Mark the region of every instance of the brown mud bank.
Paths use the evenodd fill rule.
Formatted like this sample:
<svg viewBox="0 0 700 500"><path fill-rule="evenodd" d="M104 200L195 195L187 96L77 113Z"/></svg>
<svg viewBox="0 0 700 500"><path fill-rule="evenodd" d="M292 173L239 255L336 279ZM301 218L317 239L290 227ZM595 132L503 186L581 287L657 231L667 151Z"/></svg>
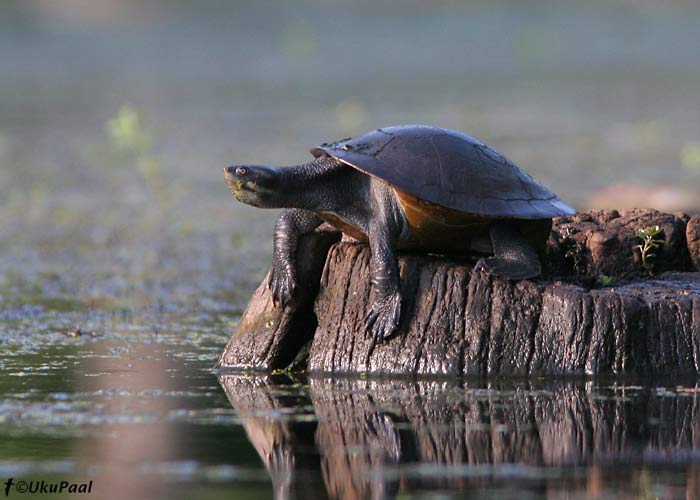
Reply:
<svg viewBox="0 0 700 500"><path fill-rule="evenodd" d="M306 237L298 252L300 292L296 304L276 309L263 280L219 360L219 367L268 371L298 365L315 372L429 375L633 374L700 373L700 216L666 214L653 210L594 211L556 219L543 260L547 271L542 279L513 282L472 270L473 261L431 256L402 255L399 260L404 308L397 334L379 344L364 330L363 319L371 302L368 246L339 240L339 233L321 232ZM642 254L639 231L657 228L654 245Z"/></svg>

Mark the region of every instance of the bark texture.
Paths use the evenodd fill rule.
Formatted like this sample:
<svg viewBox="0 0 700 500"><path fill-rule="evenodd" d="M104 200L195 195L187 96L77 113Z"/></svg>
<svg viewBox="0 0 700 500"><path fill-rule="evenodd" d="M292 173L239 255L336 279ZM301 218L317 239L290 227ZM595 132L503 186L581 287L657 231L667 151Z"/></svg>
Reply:
<svg viewBox="0 0 700 500"><path fill-rule="evenodd" d="M686 239L691 259L696 270L700 271L700 215L696 215L688 219L686 231Z"/></svg>
<svg viewBox="0 0 700 500"><path fill-rule="evenodd" d="M364 330L362 320L371 300L367 270L369 251L364 245L341 243L331 248L315 306L318 322L308 361L309 371L436 375L486 375L645 373L700 372L700 273L668 272L655 279L596 289L558 281L529 281L513 282L472 271L460 264L420 257L400 257L400 267L405 303L397 335L379 344Z"/></svg>
<svg viewBox="0 0 700 500"><path fill-rule="evenodd" d="M267 286L269 275L269 271L253 295L246 310L242 316L236 331L230 339L221 356L217 366L227 368L261 370L268 371L287 367L295 358L312 337L316 324L316 319L312 310L313 302L318 290L319 280L328 250L332 244L340 240L340 233L323 230L301 237L297 254L297 270L298 287L294 302L283 309L273 303L272 295Z"/></svg>
<svg viewBox="0 0 700 500"><path fill-rule="evenodd" d="M377 344L364 329L364 318L372 299L369 275L370 251L366 245L345 241L333 245L325 258L326 243L314 256L321 260L311 266L311 253L305 253L304 264L322 273L312 310L303 322L295 323L298 312L273 309L268 293L261 285L222 358L221 365L234 367L279 368L298 354L288 352L289 346L300 346L298 339L312 339L306 364L310 372L340 372L425 375L627 374L700 373L700 273L692 271L700 258L700 218L651 210L590 212L555 220L545 256L546 278L513 282L472 271L472 263L441 257L403 255L399 259L403 300L402 315L397 333L386 341ZM636 229L660 226L664 242L648 260L652 266L643 268Z"/></svg>

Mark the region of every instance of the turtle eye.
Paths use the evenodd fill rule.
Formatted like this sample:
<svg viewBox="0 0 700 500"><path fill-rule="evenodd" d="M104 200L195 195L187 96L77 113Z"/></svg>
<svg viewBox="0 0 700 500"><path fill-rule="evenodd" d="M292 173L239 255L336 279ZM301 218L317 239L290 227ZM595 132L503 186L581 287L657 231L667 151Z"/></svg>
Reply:
<svg viewBox="0 0 700 500"><path fill-rule="evenodd" d="M245 167L237 167L235 173L240 176L244 176L248 173L248 169Z"/></svg>

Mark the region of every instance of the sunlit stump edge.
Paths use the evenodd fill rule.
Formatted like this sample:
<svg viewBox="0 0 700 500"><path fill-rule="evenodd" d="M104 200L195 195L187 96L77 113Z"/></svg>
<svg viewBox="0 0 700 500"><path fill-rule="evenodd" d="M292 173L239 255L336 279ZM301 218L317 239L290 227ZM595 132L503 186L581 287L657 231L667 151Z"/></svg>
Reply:
<svg viewBox="0 0 700 500"><path fill-rule="evenodd" d="M327 254L332 244L340 240L341 234L334 231L323 230L301 237L297 251L298 271L297 293L294 301L283 308L273 303L272 295L267 287L269 271L253 295L235 330L216 366L244 370L259 370L266 371L285 368L292 364L299 353L312 338L316 325L316 318L313 312L313 303L318 291L319 282Z"/></svg>
<svg viewBox="0 0 700 500"><path fill-rule="evenodd" d="M632 210L625 212L606 210L555 219L544 259L545 277L515 283L471 270L471 261L432 256L402 255L399 259L403 300L402 316L397 333L386 341L377 344L364 329L364 318L372 299L369 276L370 249L365 245L346 241L335 243L340 237L326 232L306 236L298 254L303 291L297 304L283 310L274 307L265 280L255 293L234 334L222 354L218 367L267 371L289 367L290 362L314 372L422 375L638 374L700 373L700 232L700 217L683 214L666 214L653 210ZM637 229L659 227L661 243L644 265Z"/></svg>

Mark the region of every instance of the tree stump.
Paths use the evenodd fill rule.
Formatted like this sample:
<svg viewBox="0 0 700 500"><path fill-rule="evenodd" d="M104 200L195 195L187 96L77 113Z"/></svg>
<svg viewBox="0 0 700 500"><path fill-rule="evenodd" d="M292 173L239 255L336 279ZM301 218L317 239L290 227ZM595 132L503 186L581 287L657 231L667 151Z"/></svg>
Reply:
<svg viewBox="0 0 700 500"><path fill-rule="evenodd" d="M379 344L365 331L363 320L371 301L369 273L370 252L366 244L344 241L330 246L327 234L307 237L316 252L300 252L299 267L309 269L308 282L318 284L316 295L310 285L304 298L305 308L281 311L274 308L264 282L258 289L220 361L220 366L268 370L283 367L300 354L301 346L311 339L306 365L310 372L434 375L622 374L700 373L700 273L691 271L700 269L700 217L646 210L598 211L555 219L545 258L545 278L515 282L472 271L472 263L443 257L407 255L399 256L403 300L402 315L396 335ZM636 230L659 225L664 242L643 267Z"/></svg>
<svg viewBox="0 0 700 500"><path fill-rule="evenodd" d="M286 368L294 360L313 335L316 324L316 318L312 310L314 300L318 289L320 277L328 250L332 244L340 240L340 234L334 231L323 230L301 238L297 252L298 272L298 289L295 301L284 308L276 306L267 287L269 271L253 295L240 321L236 332L229 341L219 361L217 366L239 369L270 370Z"/></svg>

